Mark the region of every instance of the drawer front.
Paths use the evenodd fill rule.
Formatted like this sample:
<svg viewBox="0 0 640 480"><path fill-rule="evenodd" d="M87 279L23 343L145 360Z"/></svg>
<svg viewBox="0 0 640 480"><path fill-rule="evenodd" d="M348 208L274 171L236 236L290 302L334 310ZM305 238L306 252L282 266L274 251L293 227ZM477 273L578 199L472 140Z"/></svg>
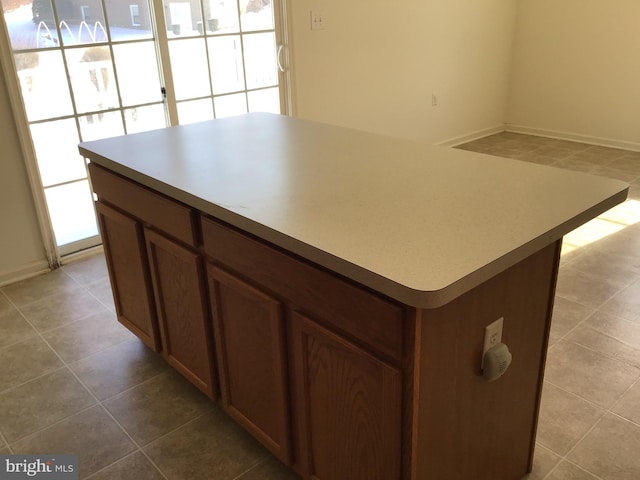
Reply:
<svg viewBox="0 0 640 480"><path fill-rule="evenodd" d="M210 258L241 275L250 282L254 282L293 304L294 309L305 311L316 320L366 346L379 355L399 363L402 357L403 308L345 280L280 251L275 248L211 219L202 217L202 229L204 250Z"/></svg>
<svg viewBox="0 0 640 480"><path fill-rule="evenodd" d="M89 169L92 186L101 201L111 204L146 223L191 246L197 246L197 240L193 210L186 206L152 191L143 186L122 177L94 163L89 163Z"/></svg>

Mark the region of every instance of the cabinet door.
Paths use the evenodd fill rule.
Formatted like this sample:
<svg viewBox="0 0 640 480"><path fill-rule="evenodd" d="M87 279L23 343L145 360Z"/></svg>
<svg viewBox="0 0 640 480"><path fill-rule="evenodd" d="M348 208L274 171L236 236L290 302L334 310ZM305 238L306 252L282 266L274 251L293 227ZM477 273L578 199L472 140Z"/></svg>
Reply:
<svg viewBox="0 0 640 480"><path fill-rule="evenodd" d="M113 294L117 315L120 322L130 330L152 349L159 351L161 347L153 298L151 282L149 275L142 225L134 219L122 214L100 202L96 202L96 207Z"/></svg>
<svg viewBox="0 0 640 480"><path fill-rule="evenodd" d="M297 387L296 408L301 410L302 440L306 446L306 464L303 468L313 480L400 480L401 439L401 372L299 313L294 313L292 320L293 344Z"/></svg>
<svg viewBox="0 0 640 480"><path fill-rule="evenodd" d="M287 464L291 463L289 407L287 383L287 370L284 325L284 307L279 301L239 279L212 265L207 265L219 370L222 407L237 421L282 461Z"/></svg>
<svg viewBox="0 0 640 480"><path fill-rule="evenodd" d="M169 363L212 399L216 397L212 361L213 353L205 283L202 261L197 253L179 245L151 230L145 228L145 235L162 341L163 353Z"/></svg>

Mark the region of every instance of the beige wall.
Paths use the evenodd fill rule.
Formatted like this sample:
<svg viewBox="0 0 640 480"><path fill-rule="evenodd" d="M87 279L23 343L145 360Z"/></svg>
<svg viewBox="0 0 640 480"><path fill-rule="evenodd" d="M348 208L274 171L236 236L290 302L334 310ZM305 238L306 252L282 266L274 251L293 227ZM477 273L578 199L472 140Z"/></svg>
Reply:
<svg viewBox="0 0 640 480"><path fill-rule="evenodd" d="M634 0L520 0L516 30L514 66L507 123L551 133L556 132L574 134L596 142L602 138L606 143L640 149L640 1Z"/></svg>
<svg viewBox="0 0 640 480"><path fill-rule="evenodd" d="M0 75L0 217L0 284L12 278L17 278L29 273L46 267L47 265L33 201L14 123L4 75Z"/></svg>
<svg viewBox="0 0 640 480"><path fill-rule="evenodd" d="M439 142L504 124L506 108L516 2L511 0L397 0L346 1L342 0L297 0L289 3L292 35L294 79L295 83L294 108L296 116L397 136ZM326 30L314 31L310 30L310 11L318 9L326 16ZM432 108L432 92L439 96L439 105Z"/></svg>

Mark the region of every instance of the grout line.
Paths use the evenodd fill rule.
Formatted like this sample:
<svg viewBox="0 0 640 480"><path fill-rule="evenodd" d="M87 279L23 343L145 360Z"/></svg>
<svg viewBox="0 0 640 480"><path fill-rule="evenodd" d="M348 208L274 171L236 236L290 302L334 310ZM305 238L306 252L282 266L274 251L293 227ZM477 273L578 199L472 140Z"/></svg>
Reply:
<svg viewBox="0 0 640 480"><path fill-rule="evenodd" d="M242 480L242 477L246 475L248 473L256 469L263 464L264 464L271 458L267 454L264 458L260 458L252 465L249 468L230 480Z"/></svg>
<svg viewBox="0 0 640 480"><path fill-rule="evenodd" d="M547 383L567 394L568 394L587 403L591 406L596 408L604 413L608 412L608 408L597 404L590 400L585 398L558 385L548 380L543 381Z"/></svg>
<svg viewBox="0 0 640 480"><path fill-rule="evenodd" d="M551 479L551 475L557 470L558 470L560 465L565 462L575 467L591 476L596 480L604 480L599 476L570 460L564 457L561 457L557 464L554 466L542 480L547 480Z"/></svg>

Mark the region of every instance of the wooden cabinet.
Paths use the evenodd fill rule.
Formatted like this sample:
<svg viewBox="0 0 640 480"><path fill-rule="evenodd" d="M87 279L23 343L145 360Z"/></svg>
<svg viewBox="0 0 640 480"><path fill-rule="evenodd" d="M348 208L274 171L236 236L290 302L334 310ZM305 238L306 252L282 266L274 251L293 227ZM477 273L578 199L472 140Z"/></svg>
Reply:
<svg viewBox="0 0 640 480"><path fill-rule="evenodd" d="M151 284L148 270L143 229L141 222L123 214L101 202L96 202L96 209L102 237L107 265L109 272L118 320L136 335L146 344L155 351L160 351L161 347Z"/></svg>
<svg viewBox="0 0 640 480"><path fill-rule="evenodd" d="M208 396L215 399L215 380L212 365L213 352L204 279L204 271L202 261L197 253L180 245L149 229L145 229L145 236L153 286L159 321L163 353L168 362Z"/></svg>
<svg viewBox="0 0 640 480"><path fill-rule="evenodd" d="M90 164L91 178L98 197L97 208L119 320L154 349L161 350L168 362L210 397L217 398L217 384L224 410L282 461L308 480L463 480L516 480L530 470L561 242L551 244L441 307L424 310L401 304L317 265L94 164ZM497 382L485 382L479 369L484 327L500 317L506 318L503 338L515 358L507 373Z"/></svg>
<svg viewBox="0 0 640 480"><path fill-rule="evenodd" d="M124 178L108 170L91 163L89 167L93 187L99 198L96 207L119 320L154 350L161 351L168 362L209 397L216 398L213 350L204 265L197 249L198 237L192 209Z"/></svg>
<svg viewBox="0 0 640 480"><path fill-rule="evenodd" d="M389 301L212 219L202 218L203 249L208 258L208 273L223 404L227 411L281 460L293 466L306 480L401 480L402 384L401 370L403 309Z"/></svg>
<svg viewBox="0 0 640 480"><path fill-rule="evenodd" d="M262 442L272 453L285 463L291 463L290 433L290 415L285 330L285 306L280 301L213 265L208 265L210 296L214 321L222 403L224 409L246 429Z"/></svg>
<svg viewBox="0 0 640 480"><path fill-rule="evenodd" d="M302 434L307 456L304 463L311 479L324 480L375 480L400 479L401 439L401 371L389 365L296 311L292 317L293 345L298 389L296 393L300 412Z"/></svg>

